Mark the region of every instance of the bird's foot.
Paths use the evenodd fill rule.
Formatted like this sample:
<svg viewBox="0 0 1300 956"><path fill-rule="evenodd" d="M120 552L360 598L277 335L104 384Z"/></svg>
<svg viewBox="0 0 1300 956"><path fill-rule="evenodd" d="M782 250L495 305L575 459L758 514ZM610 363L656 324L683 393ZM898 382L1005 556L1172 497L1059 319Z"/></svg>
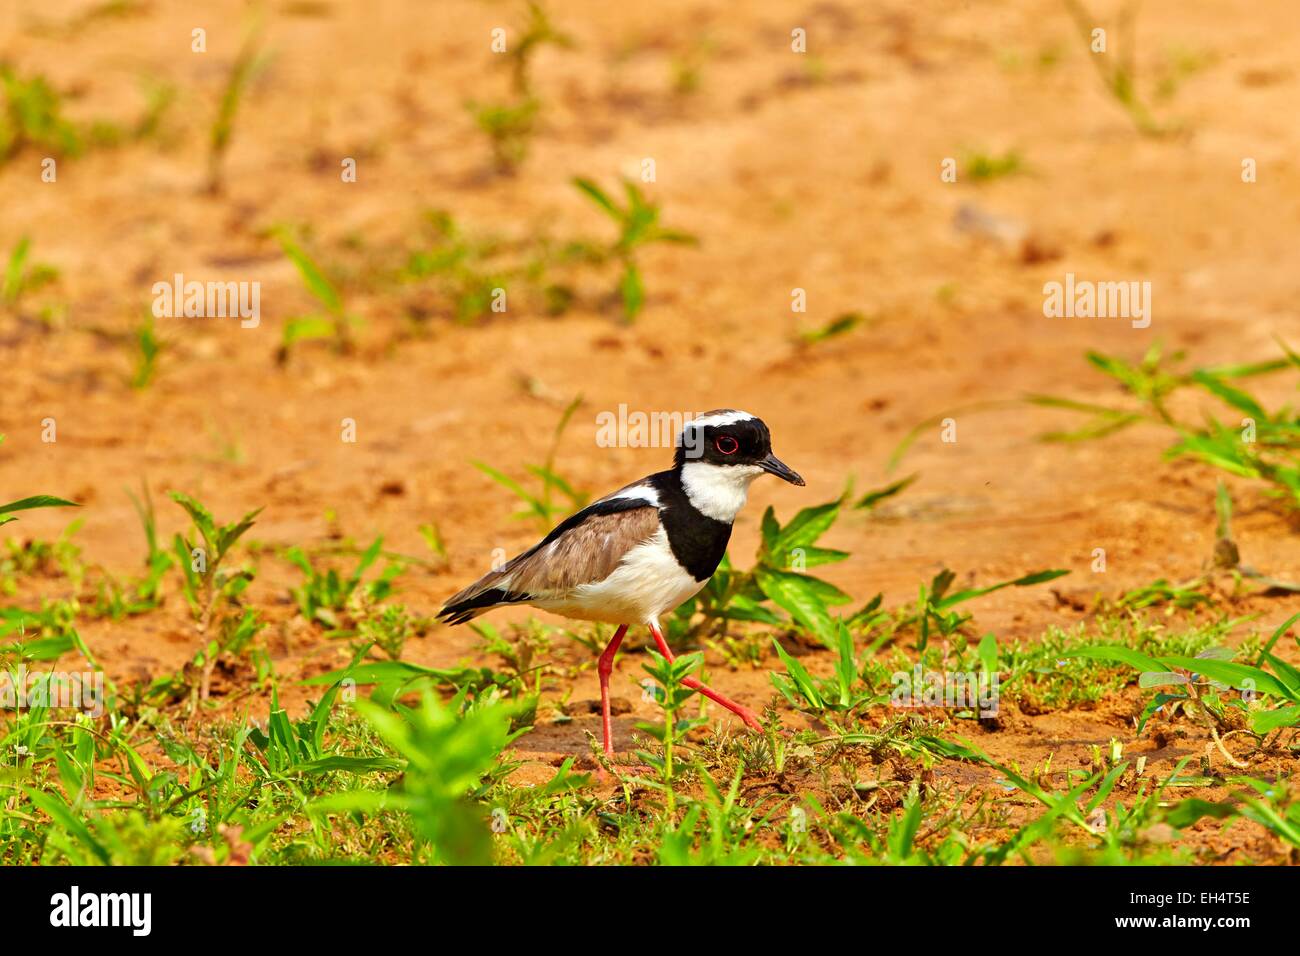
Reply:
<svg viewBox="0 0 1300 956"><path fill-rule="evenodd" d="M762 733L764 729L758 714L742 705L736 705L735 713L737 714L749 729Z"/></svg>

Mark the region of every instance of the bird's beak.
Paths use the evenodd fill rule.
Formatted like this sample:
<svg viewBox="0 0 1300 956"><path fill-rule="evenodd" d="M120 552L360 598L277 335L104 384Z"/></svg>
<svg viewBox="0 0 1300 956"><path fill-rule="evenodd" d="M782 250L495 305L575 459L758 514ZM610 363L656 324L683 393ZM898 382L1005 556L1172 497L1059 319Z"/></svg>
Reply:
<svg viewBox="0 0 1300 956"><path fill-rule="evenodd" d="M803 478L770 453L757 463L763 470L797 486L804 486L805 482Z"/></svg>

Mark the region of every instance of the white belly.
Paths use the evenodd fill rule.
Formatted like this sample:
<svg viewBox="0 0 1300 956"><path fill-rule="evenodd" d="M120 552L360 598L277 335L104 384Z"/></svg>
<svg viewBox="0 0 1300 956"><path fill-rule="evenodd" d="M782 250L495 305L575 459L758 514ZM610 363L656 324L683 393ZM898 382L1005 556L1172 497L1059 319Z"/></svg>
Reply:
<svg viewBox="0 0 1300 956"><path fill-rule="evenodd" d="M577 586L566 596L531 602L538 607L570 618L633 625L659 621L660 616L673 610L700 591L705 582L697 581L679 564L673 555L664 530L660 529L651 539L628 552L619 566L604 580Z"/></svg>

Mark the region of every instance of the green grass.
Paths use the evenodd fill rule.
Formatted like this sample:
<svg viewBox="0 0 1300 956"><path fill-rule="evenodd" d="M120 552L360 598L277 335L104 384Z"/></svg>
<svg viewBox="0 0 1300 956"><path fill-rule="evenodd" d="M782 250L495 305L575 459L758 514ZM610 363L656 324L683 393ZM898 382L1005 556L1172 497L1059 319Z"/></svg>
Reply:
<svg viewBox="0 0 1300 956"><path fill-rule="evenodd" d="M511 32L515 37L510 40L506 53L507 61L509 65L514 93L522 99L534 96L533 65L537 54L548 46L560 49L573 49L576 45L572 36L554 25L546 9L535 0L526 0L526 21L521 29Z"/></svg>
<svg viewBox="0 0 1300 956"><path fill-rule="evenodd" d="M306 578L300 587L292 590L292 595L303 618L330 631L341 631L346 623L365 619L367 609L373 604L381 602L393 593L393 581L406 569L401 561L389 561L379 576L363 585L362 581L367 571L382 555L382 537L376 537L369 547L361 554L352 572L343 577L335 568L320 570L300 547L294 546L286 550L285 558L301 570ZM397 639L392 633L386 633L385 640L390 644ZM394 628L398 622L389 622Z"/></svg>
<svg viewBox="0 0 1300 956"><path fill-rule="evenodd" d="M1008 150L1000 154L991 153L980 150L971 150L963 154L961 164L965 177L976 182L982 182L1019 174L1025 171L1024 159L1017 150Z"/></svg>
<svg viewBox="0 0 1300 956"><path fill-rule="evenodd" d="M1178 789L1196 783L1187 759L1158 779L1114 745L1089 767L1023 769L990 757L946 721L910 716L875 724L785 735L773 713L771 735L742 738L708 731L679 679L700 666L699 655L683 655L672 668L654 654L646 668L655 681L664 719L644 724L636 759L651 769L621 776L622 786L599 792L569 759L538 787L514 784L512 744L531 723L517 718L530 701L475 671L427 671L422 688L396 698L385 692L378 666L361 660L343 673L377 692L349 703L340 674L324 675L325 693L297 720L272 701L265 725L238 718L194 734L163 710L136 711L130 694L114 688L109 714L121 714L100 730L86 720L51 721L46 710L5 712L2 740L16 774L0 782L0 857L8 864L404 862L741 865L807 863L995 865L1012 862L1192 862L1196 853L1179 847L1179 834L1207 816L1222 822L1250 821L1275 835L1281 846L1297 846L1297 804L1286 782L1243 776L1223 778L1221 798L1179 797ZM921 769L954 761L980 768L1001 786L973 790L880 775L875 760L887 757ZM795 789L754 787L765 779L787 780Z"/></svg>
<svg viewBox="0 0 1300 956"><path fill-rule="evenodd" d="M238 115L251 85L270 63L271 56L262 52L261 29L259 24L249 31L229 69L218 102L216 113L209 131L207 161L207 186L209 193L216 195L224 190L225 183L224 168L225 158L233 141Z"/></svg>
<svg viewBox="0 0 1300 956"><path fill-rule="evenodd" d="M145 108L137 120L124 124L100 118L83 123L71 120L65 114L62 96L41 75L23 76L8 64L0 63L0 166L27 150L59 160L81 156L90 149L114 147L129 141L141 141L156 137L175 99L175 89L166 83L145 85Z"/></svg>
<svg viewBox="0 0 1300 956"><path fill-rule="evenodd" d="M279 228L274 233L285 255L294 266L306 290L318 303L320 310L306 315L288 317L284 324L276 360L282 365L286 363L297 343L314 340L329 340L338 352L348 352L354 347L352 329L361 325L362 321L348 310L337 284L327 276L326 271L308 252L288 228Z"/></svg>
<svg viewBox="0 0 1300 956"><path fill-rule="evenodd" d="M528 278L527 266L514 261L503 261L506 244L494 239L467 236L451 214L441 210L427 212L423 217L429 241L411 253L400 274L402 281L434 284L440 296L450 302L450 315L457 323L470 324L491 314L496 289L506 293Z"/></svg>
<svg viewBox="0 0 1300 956"><path fill-rule="evenodd" d="M1151 136L1162 136L1172 131L1171 127L1156 120L1143 96L1139 93L1136 63L1136 35L1135 22L1141 0L1125 0L1116 16L1115 25L1107 30L1106 52L1094 52L1092 32L1097 28L1107 28L1078 0L1062 0L1067 12L1072 19L1081 38L1084 53L1093 63L1107 92L1125 112L1141 134Z"/></svg>
<svg viewBox="0 0 1300 956"><path fill-rule="evenodd" d="M695 237L660 224L661 210L630 182L625 185L627 203L619 204L589 181L581 180L581 193L615 220L618 234L606 239L554 235L536 224L523 231L480 230L465 224L444 208L424 210L410 240L374 248L357 235L341 245L338 260L323 264L305 230L279 226L268 231L292 263L317 308L285 319L277 361L285 363L299 343L317 339L331 342L340 354L355 351L356 331L364 326L351 303L355 293L398 298L406 322L392 341L424 332L430 319L440 318L466 325L518 316L561 316L582 305L604 309L610 294L587 293L586 278L593 274L602 286L612 265L620 267L620 277L613 294L621 304L625 320L634 319L644 306L645 292L639 258L647 244L695 244ZM832 337L849 329L834 326L813 339Z"/></svg>
<svg viewBox="0 0 1300 956"><path fill-rule="evenodd" d="M147 313L136 330L134 338L136 346L135 369L130 378L131 387L138 390L146 389L153 381L157 373L157 364L163 349L163 344L156 334L152 313Z"/></svg>
<svg viewBox="0 0 1300 956"><path fill-rule="evenodd" d="M494 169L504 175L512 175L527 157L529 142L534 132L540 105L535 98L528 97L515 102L481 103L473 101L466 104L466 108L489 141Z"/></svg>
<svg viewBox="0 0 1300 956"><path fill-rule="evenodd" d="M1067 654L1123 663L1140 672L1139 685L1145 688L1162 688L1145 707L1137 727L1139 734L1151 716L1161 710L1184 713L1206 727L1224 758L1234 766L1246 767L1225 749L1221 735L1234 733L1246 735L1256 747L1266 749L1286 732L1293 744L1300 726L1300 671L1271 652L1300 616L1298 612L1277 628L1251 664L1237 659L1241 652L1219 646L1207 647L1194 656L1164 653L1153 656L1126 647L1106 645L1073 650Z"/></svg>
<svg viewBox="0 0 1300 956"><path fill-rule="evenodd" d="M0 503L0 526L18 520L18 512L42 508L57 507L78 507L77 503L49 495L34 495L6 503ZM4 442L5 436L0 433L0 445Z"/></svg>
<svg viewBox="0 0 1300 956"><path fill-rule="evenodd" d="M588 492L575 488L573 484L557 472L555 462L563 434L572 417L582 402L582 396L578 395L565 407L552 434L552 439L544 462L540 465L529 465L525 467L538 486L538 491L533 491L501 471L480 461L473 461L473 465L495 482L513 493L523 506L513 517L534 521L540 533L547 534L556 523L556 519L577 511L586 505L590 498Z"/></svg>
<svg viewBox="0 0 1300 956"><path fill-rule="evenodd" d="M200 674L199 683L191 685L191 699L208 700L213 669L222 654L238 653L262 627L255 610L242 605L241 598L255 574L248 566L231 570L232 548L252 526L261 509L250 511L237 521L219 523L207 507L192 497L179 492L172 492L170 496L191 518L194 534L177 533L173 540L173 551L182 576L182 592L192 614L199 647L194 663Z"/></svg>
<svg viewBox="0 0 1300 956"><path fill-rule="evenodd" d="M293 864L314 863L712 865L867 864L1172 863L1217 861L1189 832L1202 825L1252 828L1270 839L1246 841L1232 861L1274 862L1300 851L1300 805L1290 779L1264 773L1262 758L1295 757L1300 677L1279 653L1299 617L1259 634L1201 604L1188 611L1105 606L1085 624L1011 642L975 625L970 608L991 591L1045 581L1047 572L957 590L951 571L918 586L920 599L889 608L877 598L855 613L838 613L851 596L806 572L848 557L820 543L853 495L801 510L783 524L771 510L762 517L759 554L748 572L728 566L697 603L673 619L674 641L688 646L675 662L631 647L614 693L645 690L652 717L637 724L631 754L604 765L611 787L566 759L531 786L520 781L520 737L536 725L571 723L573 679L608 636L608 628L477 622L479 662L433 668L404 658L408 640L431 625L391 598L392 569L408 562L384 552L378 537L341 570L292 546L285 556L304 574L293 600L312 625L347 628L346 665L299 680L311 698L292 713L279 703L288 689L267 650L274 645L248 595L255 555L275 552L248 540L257 512L223 523L196 499L173 493L192 527L165 547L147 490L135 499L145 538L145 577L120 589L154 596L137 613L154 613L165 596L178 595L192 611L201 646L183 673L132 683L105 682L105 713L92 718L38 704L0 711L0 862L7 864ZM1076 759L1081 747L1062 744L1032 766L995 756L987 720L963 706L894 707L889 696L894 675L917 668L998 675L1001 715L1063 715L1128 700L1142 721ZM0 668L12 681L21 666L47 683L55 671L103 671L76 628L96 612L75 598L0 610ZM760 734L744 733L681 681L702 673L710 658L689 644L703 636L745 650L744 667L770 667L771 695ZM10 548L16 584L85 562L63 541ZM194 708L195 672L220 658L239 677L221 717ZM1188 756L1156 773L1135 745L1157 726L1209 757Z"/></svg>
<svg viewBox="0 0 1300 956"><path fill-rule="evenodd" d="M1048 395L1029 395L1030 403L1087 415L1087 421L1080 428L1043 434L1045 440L1067 443L1104 438L1139 424L1155 425L1170 432L1173 443L1166 452L1166 458L1193 458L1229 475L1264 483L1268 493L1286 502L1291 509L1300 510L1300 413L1288 404L1270 412L1242 383L1246 380L1283 371L1300 372L1300 356L1282 342L1282 357L1234 365L1187 368L1183 352L1167 355L1157 342L1136 362L1090 350L1086 360L1119 387L1125 402L1112 404L1086 402ZM1199 422L1177 413L1173 400L1189 397L1209 401L1217 410L1203 413Z"/></svg>
<svg viewBox="0 0 1300 956"><path fill-rule="evenodd" d="M56 281L60 274L54 266L42 263L29 263L31 246L30 238L23 237L16 243L7 260L0 289L0 304L12 311L17 311L21 300L26 296Z"/></svg>
<svg viewBox="0 0 1300 956"><path fill-rule="evenodd" d="M639 250L648 245L663 243L682 245L698 245L698 239L689 233L660 226L661 211L658 205L648 200L637 185L628 180L622 181L625 201L622 205L590 179L578 177L573 180L575 187L616 224L618 236L605 250L605 256L620 263L622 272L618 287L625 322L633 322L644 306L645 292L642 275L637 259Z"/></svg>
<svg viewBox="0 0 1300 956"><path fill-rule="evenodd" d="M861 326L867 320L860 312L848 312L837 316L822 326L814 328L801 330L796 337L797 342L804 346L813 346L846 335Z"/></svg>
<svg viewBox="0 0 1300 956"><path fill-rule="evenodd" d="M671 63L671 89L675 96L682 97L694 96L702 88L705 69L711 59L717 55L717 44L705 34L699 34L673 55Z"/></svg>
<svg viewBox="0 0 1300 956"><path fill-rule="evenodd" d="M526 2L526 19L522 26L507 32L506 47L502 56L511 74L511 98L489 102L469 101L465 106L478 128L487 137L491 150L493 170L500 175L513 176L527 157L530 141L535 134L542 105L533 77L535 57L545 48L570 49L576 44L571 36L554 25L544 7L534 0Z"/></svg>
<svg viewBox="0 0 1300 956"><path fill-rule="evenodd" d="M10 66L0 64L0 163L10 160L25 148L40 150L59 158L79 155L85 149L85 133L64 116L61 98L42 76L22 77Z"/></svg>

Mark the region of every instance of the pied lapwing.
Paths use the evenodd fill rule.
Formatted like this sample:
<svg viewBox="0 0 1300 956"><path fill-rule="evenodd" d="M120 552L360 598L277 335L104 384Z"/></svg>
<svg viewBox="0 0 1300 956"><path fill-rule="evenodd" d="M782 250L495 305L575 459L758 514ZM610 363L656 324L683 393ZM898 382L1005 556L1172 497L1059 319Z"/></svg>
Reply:
<svg viewBox="0 0 1300 956"><path fill-rule="evenodd" d="M608 686L614 658L629 625L647 625L661 653L671 661L674 657L660 629L660 618L700 592L724 556L735 517L745 503L750 482L766 471L798 486L805 481L772 454L769 429L760 419L746 412L728 409L711 411L687 422L677 438L673 469L646 477L604 497L558 524L542 541L450 598L437 616L445 622L458 625L504 604L527 604L571 618L619 625L598 663L605 754L613 754ZM761 730L758 715L689 677L683 682L739 716L750 728Z"/></svg>

